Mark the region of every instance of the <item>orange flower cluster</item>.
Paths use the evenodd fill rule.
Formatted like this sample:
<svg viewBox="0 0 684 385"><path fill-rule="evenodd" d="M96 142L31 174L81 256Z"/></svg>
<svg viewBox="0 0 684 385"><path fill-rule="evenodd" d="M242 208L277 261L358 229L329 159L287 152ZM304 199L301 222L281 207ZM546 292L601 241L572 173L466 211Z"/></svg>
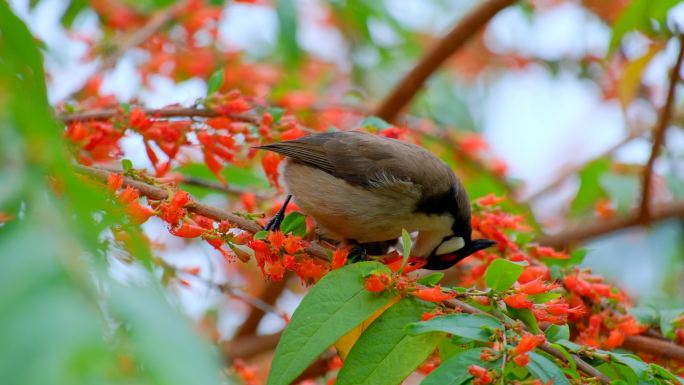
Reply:
<svg viewBox="0 0 684 385"><path fill-rule="evenodd" d="M631 315L613 314L606 312L598 313L590 316L586 323L578 323L577 326L580 332L577 338L577 342L589 346L598 348L603 347L610 349L614 349L622 345L626 336L639 334L644 332L647 328L638 324Z"/></svg>
<svg viewBox="0 0 684 385"><path fill-rule="evenodd" d="M290 233L286 235L278 231L268 233L266 240L256 239L251 239L247 244L254 252L256 261L264 276L269 279L277 281L282 279L286 270L290 270L297 274L304 283L315 283L324 275L329 271L329 267L307 255L304 249L308 242Z"/></svg>

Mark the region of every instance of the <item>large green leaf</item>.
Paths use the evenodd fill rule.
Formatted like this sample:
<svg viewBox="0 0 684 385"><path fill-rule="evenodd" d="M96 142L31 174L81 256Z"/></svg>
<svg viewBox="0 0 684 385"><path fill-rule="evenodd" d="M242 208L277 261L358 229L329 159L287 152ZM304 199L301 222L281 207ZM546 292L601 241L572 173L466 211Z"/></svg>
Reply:
<svg viewBox="0 0 684 385"><path fill-rule="evenodd" d="M445 361L437 368L421 381L421 385L460 385L467 382L472 377L468 371L469 365L479 365L485 367L490 367L498 364L500 360L496 362L486 362L481 360L480 356L484 348L474 348L457 353Z"/></svg>
<svg viewBox="0 0 684 385"><path fill-rule="evenodd" d="M527 366L527 368L535 377L540 379L545 382L548 381L553 381L553 385L570 385L570 383L561 370L555 363L542 355L535 352L529 352L528 354L530 361Z"/></svg>
<svg viewBox="0 0 684 385"><path fill-rule="evenodd" d="M336 381L336 385L395 385L400 383L433 352L439 341L444 337L445 333L435 332L412 336L407 334L403 329L407 324L419 320L424 312L434 309L434 305L411 298L404 298L391 307L372 323L352 348L339 373Z"/></svg>
<svg viewBox="0 0 684 385"><path fill-rule="evenodd" d="M485 274L485 280L487 287L493 290L503 291L512 287L524 270L523 266L504 259L495 259L488 267Z"/></svg>
<svg viewBox="0 0 684 385"><path fill-rule="evenodd" d="M378 310L387 305L392 299L392 295L386 292L381 294L372 293L364 289L364 277L374 271L391 273L386 266L376 262L361 262L332 271L324 277L310 290L294 313L280 340L275 352L267 383L269 385L289 385L314 360L333 343L370 317Z"/></svg>
<svg viewBox="0 0 684 385"><path fill-rule="evenodd" d="M502 330L503 326L499 320L491 316L479 314L453 314L436 317L426 321L413 323L407 326L407 332L412 335L415 335L437 331L444 332L477 341L486 342L491 342L493 331L497 329Z"/></svg>

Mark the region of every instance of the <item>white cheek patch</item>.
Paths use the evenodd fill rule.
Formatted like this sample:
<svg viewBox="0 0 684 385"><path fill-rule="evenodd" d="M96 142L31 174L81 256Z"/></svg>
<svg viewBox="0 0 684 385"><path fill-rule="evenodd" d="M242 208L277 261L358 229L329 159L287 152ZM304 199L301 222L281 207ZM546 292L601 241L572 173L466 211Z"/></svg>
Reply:
<svg viewBox="0 0 684 385"><path fill-rule="evenodd" d="M454 252L464 247L466 243L462 237L453 237L446 241L441 243L434 254L439 255L449 254Z"/></svg>

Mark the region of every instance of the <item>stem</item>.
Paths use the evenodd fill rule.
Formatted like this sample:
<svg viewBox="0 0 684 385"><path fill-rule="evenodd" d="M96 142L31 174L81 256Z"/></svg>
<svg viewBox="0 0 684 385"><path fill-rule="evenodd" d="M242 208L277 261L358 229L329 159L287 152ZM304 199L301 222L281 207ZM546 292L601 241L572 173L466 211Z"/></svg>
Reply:
<svg viewBox="0 0 684 385"><path fill-rule="evenodd" d="M146 115L157 118L192 117L203 117L208 118L221 116L225 116L233 120L253 124L259 124L260 119L256 115L247 113L225 115L211 109L192 107L165 107L159 109L143 108L141 109ZM123 111L117 108L104 109L73 113L60 114L57 118L65 123L69 123L74 121L97 120L105 120L122 115Z"/></svg>
<svg viewBox="0 0 684 385"><path fill-rule="evenodd" d="M654 164L664 143L665 137L665 132L670 122L673 108L677 83L679 82L681 65L684 58L684 33L679 38L679 51L676 62L671 71L669 87L666 101L661 112L657 128L655 134L649 159L644 169L642 180L642 196L640 209L637 217L637 221L644 223L648 222L650 215L650 206L651 182Z"/></svg>
<svg viewBox="0 0 684 385"><path fill-rule="evenodd" d="M647 223L641 222L639 215L639 208L635 209L625 217L617 217L602 221L594 221L573 226L554 235L542 235L536 240L541 244L548 246L559 248L567 247L579 242L629 228L672 218L684 217L684 200L676 201L651 205Z"/></svg>

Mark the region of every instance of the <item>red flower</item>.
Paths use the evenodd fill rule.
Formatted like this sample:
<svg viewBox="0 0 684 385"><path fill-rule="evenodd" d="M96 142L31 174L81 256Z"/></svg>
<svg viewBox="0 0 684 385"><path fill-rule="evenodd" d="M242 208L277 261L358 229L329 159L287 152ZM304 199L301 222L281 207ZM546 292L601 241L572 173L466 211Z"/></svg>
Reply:
<svg viewBox="0 0 684 385"><path fill-rule="evenodd" d="M456 296L456 292L444 293L439 285L434 286L436 287L430 288L426 288L418 290L414 295L419 298L425 301L432 302L440 302L452 299Z"/></svg>
<svg viewBox="0 0 684 385"><path fill-rule="evenodd" d="M284 241L284 248L286 252L290 254L294 254L298 252L301 248L302 247L301 242L301 237L293 235L294 234L288 234Z"/></svg>
<svg viewBox="0 0 684 385"><path fill-rule="evenodd" d="M468 371L474 378L473 385L487 385L492 383L493 379L489 373L486 369L480 366L476 365L469 365Z"/></svg>
<svg viewBox="0 0 684 385"><path fill-rule="evenodd" d="M530 247L530 254L535 257L547 258L556 259L567 259L570 257L567 253L559 252L550 247L542 246L535 246Z"/></svg>
<svg viewBox="0 0 684 385"><path fill-rule="evenodd" d="M201 272L201 268L197 266L190 266L192 267L187 267L183 268L183 272L193 275L197 275Z"/></svg>
<svg viewBox="0 0 684 385"><path fill-rule="evenodd" d="M497 205L503 201L505 199L502 197L498 197L491 193L487 195L482 197L481 197L476 200L476 203L482 206L493 206Z"/></svg>
<svg viewBox="0 0 684 385"><path fill-rule="evenodd" d="M282 158L278 154L271 152L265 152L261 159L262 166L266 175L271 183L278 188L279 184L278 180L279 174L278 167Z"/></svg>
<svg viewBox="0 0 684 385"><path fill-rule="evenodd" d="M384 291L386 287L389 282L389 277L385 274L373 274L366 278L364 285L367 290L374 293L378 293Z"/></svg>
<svg viewBox="0 0 684 385"><path fill-rule="evenodd" d="M526 354L519 354L521 355L516 355L513 359L513 361L517 366L522 367L526 366L529 362L529 356Z"/></svg>
<svg viewBox="0 0 684 385"><path fill-rule="evenodd" d="M272 246L276 249L278 250L283 246L285 238L284 234L280 231L274 231L276 232L271 232L267 235L267 239Z"/></svg>
<svg viewBox="0 0 684 385"><path fill-rule="evenodd" d="M185 222L179 227L174 227L170 228L170 232L174 235L181 237L188 238L192 238L197 237L203 234L207 230L203 228L192 224Z"/></svg>
<svg viewBox="0 0 684 385"><path fill-rule="evenodd" d="M296 272L302 281L309 283L314 283L324 276L327 271L326 267L320 264L315 262L310 258L302 258L302 260L299 264Z"/></svg>
<svg viewBox="0 0 684 385"><path fill-rule="evenodd" d="M480 152L489 148L488 143L478 134L467 134L462 137L459 141L460 147L462 152L463 152L468 156L473 157Z"/></svg>
<svg viewBox="0 0 684 385"><path fill-rule="evenodd" d="M519 292L524 293L530 295L538 294L547 292L554 289L558 287L558 284L548 284L548 285L543 282L541 277L536 278L536 279L519 286L517 289Z"/></svg>
<svg viewBox="0 0 684 385"><path fill-rule="evenodd" d="M134 108L131 112L129 116L129 124L131 128L140 131L144 131L151 127L153 123L153 120L149 119L142 110L138 108Z"/></svg>
<svg viewBox="0 0 684 385"><path fill-rule="evenodd" d="M517 345L514 350L514 355L524 354L534 349L538 346L542 344L546 341L544 334L536 335L529 333L525 333L522 337L521 341Z"/></svg>
<svg viewBox="0 0 684 385"><path fill-rule="evenodd" d="M331 269L334 270L338 268L343 267L347 262L347 258L349 251L348 249L343 249L339 248L334 251L332 258Z"/></svg>
<svg viewBox="0 0 684 385"><path fill-rule="evenodd" d="M519 294L510 295L504 298L504 302L509 306L513 308L519 309L526 308L533 308L533 303L527 299L527 294L523 293L517 293Z"/></svg>
<svg viewBox="0 0 684 385"><path fill-rule="evenodd" d="M610 349L614 349L621 346L623 344L625 337L625 333L619 330L612 330L609 335L604 344L605 348Z"/></svg>
<svg viewBox="0 0 684 385"><path fill-rule="evenodd" d="M121 174L113 173L108 176L107 182L107 186L110 191L114 192L122 187L123 181L123 175Z"/></svg>
<svg viewBox="0 0 684 385"><path fill-rule="evenodd" d="M246 192L246 193L241 194L240 198L242 205L247 212L252 212L255 210L256 206L256 196L254 193L250 192Z"/></svg>

